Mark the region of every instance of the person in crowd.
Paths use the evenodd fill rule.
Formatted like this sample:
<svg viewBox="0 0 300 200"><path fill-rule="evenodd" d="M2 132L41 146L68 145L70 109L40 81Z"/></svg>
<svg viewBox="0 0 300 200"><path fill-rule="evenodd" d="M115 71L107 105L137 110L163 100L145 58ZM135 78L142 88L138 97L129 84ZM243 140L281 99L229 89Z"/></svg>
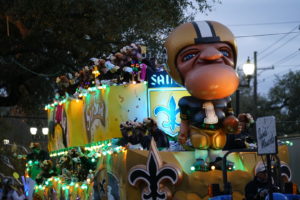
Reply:
<svg viewBox="0 0 300 200"><path fill-rule="evenodd" d="M3 194L3 187L2 180L0 180L0 200L2 200Z"/></svg>
<svg viewBox="0 0 300 200"><path fill-rule="evenodd" d="M150 146L151 137L153 137L156 143L158 148L169 148L170 145L169 142L168 136L160 129L159 128L156 121L153 119L148 117L143 120L143 124L146 130L147 134L149 137L149 144Z"/></svg>
<svg viewBox="0 0 300 200"><path fill-rule="evenodd" d="M280 171L281 175L280 177L280 181L283 187L283 193L290 194L299 194L298 185L292 182L292 173L291 169L288 164L282 161L280 163Z"/></svg>
<svg viewBox="0 0 300 200"><path fill-rule="evenodd" d="M33 152L27 155L27 160L31 160L33 161L37 160L41 162L45 160L49 160L50 158L49 153L46 151L41 149L40 145L41 144L37 143L32 142L29 147L32 151Z"/></svg>
<svg viewBox="0 0 300 200"><path fill-rule="evenodd" d="M12 200L25 200L26 198L25 193L24 195L24 190L22 185L17 185L19 186L13 187L14 189L12 193Z"/></svg>
<svg viewBox="0 0 300 200"><path fill-rule="evenodd" d="M265 164L261 162L259 163L258 163L255 169L255 174L254 179L247 184L245 188L245 194L246 200L264 200L265 198L268 193L268 176Z"/></svg>
<svg viewBox="0 0 300 200"><path fill-rule="evenodd" d="M13 184L13 180L10 178L5 178L3 181L3 191L2 200L12 200L12 195L13 191L14 191L12 186Z"/></svg>

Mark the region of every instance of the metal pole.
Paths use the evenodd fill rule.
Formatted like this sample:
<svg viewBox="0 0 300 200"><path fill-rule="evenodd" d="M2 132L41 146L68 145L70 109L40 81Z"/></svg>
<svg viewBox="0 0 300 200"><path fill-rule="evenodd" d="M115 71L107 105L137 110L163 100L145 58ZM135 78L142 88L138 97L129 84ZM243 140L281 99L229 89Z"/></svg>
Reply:
<svg viewBox="0 0 300 200"><path fill-rule="evenodd" d="M257 53L258 52L254 51L254 67L255 65L254 72L254 106L256 112L257 104Z"/></svg>
<svg viewBox="0 0 300 200"><path fill-rule="evenodd" d="M9 37L10 36L10 32L9 21L9 16L6 16L6 20L7 30L7 36Z"/></svg>
<svg viewBox="0 0 300 200"><path fill-rule="evenodd" d="M232 153L237 152L257 152L257 149L232 149L230 150L224 154L222 162L222 168L223 182L224 190L224 194L231 194L231 190L230 186L231 188L229 181L228 183L227 172L227 165L226 167L227 161L227 156Z"/></svg>
<svg viewBox="0 0 300 200"><path fill-rule="evenodd" d="M267 161L267 165L268 181L268 188L269 200L273 200L272 184L272 178L271 165L271 161L270 154L268 154L266 155Z"/></svg>
<svg viewBox="0 0 300 200"><path fill-rule="evenodd" d="M238 88L235 95L236 95L236 114L237 116L240 112L240 91Z"/></svg>
<svg viewBox="0 0 300 200"><path fill-rule="evenodd" d="M275 180L277 181L276 185L279 186L281 194L282 193L284 193L284 186L285 186L283 182L282 180L281 182L281 163L279 158L278 155L274 155L274 156L276 159L275 176L276 177Z"/></svg>

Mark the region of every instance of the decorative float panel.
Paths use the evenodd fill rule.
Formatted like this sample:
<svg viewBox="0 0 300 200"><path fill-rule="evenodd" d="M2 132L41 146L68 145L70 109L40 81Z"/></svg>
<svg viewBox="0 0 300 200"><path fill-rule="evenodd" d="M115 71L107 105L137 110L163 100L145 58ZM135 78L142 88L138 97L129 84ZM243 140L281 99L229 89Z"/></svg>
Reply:
<svg viewBox="0 0 300 200"><path fill-rule="evenodd" d="M133 84L118 86L109 86L98 88L89 89L82 97L81 99L76 99L68 98L63 102L48 109L49 124L53 124L49 140L49 150L51 151L74 146L82 146L91 142L108 140L109 139L122 137L120 130L120 123L128 120L141 121L148 116L147 111L147 85L143 83L139 84Z"/></svg>

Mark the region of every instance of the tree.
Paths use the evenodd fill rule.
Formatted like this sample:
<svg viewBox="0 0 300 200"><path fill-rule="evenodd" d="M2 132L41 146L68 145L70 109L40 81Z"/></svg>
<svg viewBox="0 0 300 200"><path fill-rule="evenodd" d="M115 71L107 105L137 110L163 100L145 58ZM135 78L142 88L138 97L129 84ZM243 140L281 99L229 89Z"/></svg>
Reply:
<svg viewBox="0 0 300 200"><path fill-rule="evenodd" d="M241 93L240 103L240 107L241 112L250 113L256 118L266 116L275 116L277 124L277 135L280 135L297 133L299 128L300 118L299 114L300 110L300 99L297 97L300 92L300 70L295 72L290 72L280 77L277 77L275 82L274 87L271 88L267 97L265 97L258 95L258 102L256 112L254 106L254 102L248 100L253 98L250 89L243 90Z"/></svg>
<svg viewBox="0 0 300 200"><path fill-rule="evenodd" d="M276 111L277 113L278 130L284 134L290 134L299 132L300 112L300 101L299 97L300 89L300 71L293 71L295 72L290 71L290 72L286 74L281 77L277 77L275 84L275 86L271 89L269 93L270 109Z"/></svg>
<svg viewBox="0 0 300 200"><path fill-rule="evenodd" d="M66 72L77 71L87 64L89 58L101 56L107 54L133 42L141 43L155 51L161 51L163 39L172 28L185 21L193 19L192 15L185 15L186 10L190 7L192 11L203 12L212 8L205 0L149 0L145 1L133 0L53 0L49 1L31 0L0 0L0 46L0 63L1 67L0 82L0 105L21 105L27 112L39 109L53 97L53 89L55 82L55 77Z"/></svg>

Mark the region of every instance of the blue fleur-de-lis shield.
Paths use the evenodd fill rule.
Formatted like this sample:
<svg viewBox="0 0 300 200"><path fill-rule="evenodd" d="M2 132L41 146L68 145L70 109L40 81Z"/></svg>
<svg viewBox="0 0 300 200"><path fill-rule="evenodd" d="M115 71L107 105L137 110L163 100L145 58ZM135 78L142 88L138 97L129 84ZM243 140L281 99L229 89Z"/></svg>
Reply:
<svg viewBox="0 0 300 200"><path fill-rule="evenodd" d="M163 121L162 124L163 129L166 129L169 128L173 134L175 130L179 125L180 127L180 123L176 122L176 117L177 115L180 111L176 104L175 100L173 96L171 96L168 103L167 107L163 106L157 106L154 110L154 115L157 116L161 113L167 115L168 121Z"/></svg>

